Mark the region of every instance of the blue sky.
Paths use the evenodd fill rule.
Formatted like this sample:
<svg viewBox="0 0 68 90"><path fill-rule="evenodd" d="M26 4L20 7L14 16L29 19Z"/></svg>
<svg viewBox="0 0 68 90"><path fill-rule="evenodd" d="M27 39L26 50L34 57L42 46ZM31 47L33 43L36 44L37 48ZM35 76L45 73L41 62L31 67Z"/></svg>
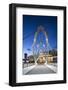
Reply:
<svg viewBox="0 0 68 90"><path fill-rule="evenodd" d="M23 36L24 40L23 39L24 48L23 46L24 50L24 53L32 54L32 50L31 52L32 48L32 46L34 38L35 32L37 32L37 30L38 26L42 25L45 29L46 33L47 32L49 43L52 48L57 48L57 17L55 16L39 16L27 15L23 15L23 30L22 28L23 32ZM39 37L43 37L41 38L45 40L45 38L42 32L41 32L38 36L37 41L39 41ZM42 33L42 36L41 34Z"/></svg>

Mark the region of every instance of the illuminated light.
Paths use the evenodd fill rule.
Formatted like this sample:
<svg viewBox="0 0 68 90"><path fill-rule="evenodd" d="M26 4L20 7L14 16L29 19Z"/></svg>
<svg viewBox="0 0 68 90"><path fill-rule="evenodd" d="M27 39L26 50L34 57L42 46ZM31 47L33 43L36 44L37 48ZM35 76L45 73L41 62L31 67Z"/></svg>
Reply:
<svg viewBox="0 0 68 90"><path fill-rule="evenodd" d="M37 36L37 31L35 34L35 39Z"/></svg>
<svg viewBox="0 0 68 90"><path fill-rule="evenodd" d="M43 44L43 47L45 47L45 44Z"/></svg>
<svg viewBox="0 0 68 90"><path fill-rule="evenodd" d="M38 43L37 45L37 49L39 47Z"/></svg>
<svg viewBox="0 0 68 90"><path fill-rule="evenodd" d="M34 42L36 42L36 38L34 38Z"/></svg>

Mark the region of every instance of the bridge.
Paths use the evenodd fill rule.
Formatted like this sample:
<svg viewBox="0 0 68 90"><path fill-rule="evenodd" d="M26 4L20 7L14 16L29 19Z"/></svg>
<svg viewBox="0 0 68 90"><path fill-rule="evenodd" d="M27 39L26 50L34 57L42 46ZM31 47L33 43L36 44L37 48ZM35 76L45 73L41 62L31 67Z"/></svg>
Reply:
<svg viewBox="0 0 68 90"><path fill-rule="evenodd" d="M30 74L41 74L56 73L57 71L57 56L52 56L54 55L49 54L49 50L52 50L52 48L49 43L47 32L45 31L44 27L40 25L37 29L36 32L30 34L32 35L33 34L34 34L34 38L33 43L31 49L32 47L32 51L33 55L29 56L22 60L26 60L25 64L23 61L23 74L27 75ZM41 36L40 39L40 40L37 44L37 38L40 32L42 32L44 36L45 40L45 43L42 38ZM24 38L24 40L30 36L29 34L27 37ZM31 64L31 63L33 59L34 62Z"/></svg>

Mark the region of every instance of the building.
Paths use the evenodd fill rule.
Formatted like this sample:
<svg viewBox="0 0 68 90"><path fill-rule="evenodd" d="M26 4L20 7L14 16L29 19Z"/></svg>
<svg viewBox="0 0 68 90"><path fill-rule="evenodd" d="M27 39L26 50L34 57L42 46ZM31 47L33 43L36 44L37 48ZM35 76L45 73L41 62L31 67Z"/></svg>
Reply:
<svg viewBox="0 0 68 90"><path fill-rule="evenodd" d="M48 55L43 53L40 53L40 54L37 59L37 63L39 64L43 64L47 62L48 63L57 63L57 56L53 56L49 54Z"/></svg>

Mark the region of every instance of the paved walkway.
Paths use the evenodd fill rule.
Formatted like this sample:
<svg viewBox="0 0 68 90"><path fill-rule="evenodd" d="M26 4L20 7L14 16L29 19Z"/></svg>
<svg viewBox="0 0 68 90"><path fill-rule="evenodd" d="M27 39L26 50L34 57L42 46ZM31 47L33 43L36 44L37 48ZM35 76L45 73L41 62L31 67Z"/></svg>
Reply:
<svg viewBox="0 0 68 90"><path fill-rule="evenodd" d="M55 73L55 72L46 65L35 65L37 66L33 68L33 69L26 73L26 75L35 74L44 74Z"/></svg>

